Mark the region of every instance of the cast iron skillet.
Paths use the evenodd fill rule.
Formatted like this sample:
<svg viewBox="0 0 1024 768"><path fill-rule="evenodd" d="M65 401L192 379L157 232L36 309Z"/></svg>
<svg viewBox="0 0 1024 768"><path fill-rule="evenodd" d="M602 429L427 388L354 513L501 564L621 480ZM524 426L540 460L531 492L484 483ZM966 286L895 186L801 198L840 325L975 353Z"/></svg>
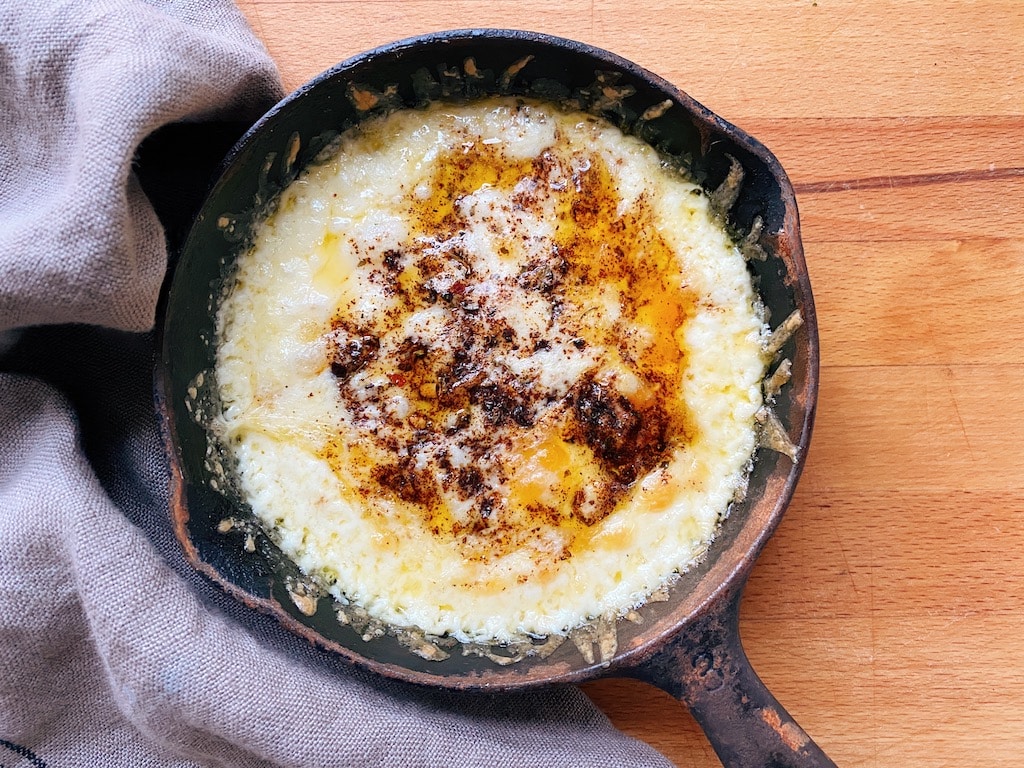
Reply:
<svg viewBox="0 0 1024 768"><path fill-rule="evenodd" d="M815 311L803 255L794 192L781 166L765 147L660 78L615 55L579 43L527 32L496 30L450 31L398 42L358 56L331 69L277 104L234 147L188 236L166 290L156 390L172 467L172 517L178 537L192 565L246 605L274 616L288 629L359 667L402 681L453 689L501 691L615 675L634 676L662 688L688 705L726 766L825 766L834 765L787 714L751 669L738 638L738 608L741 591L755 559L780 520L796 485L810 439L818 381L818 347ZM264 535L255 532L256 552L244 552L238 537L217 532L221 519L245 514L238 504L210 487L206 434L185 405L199 373L213 368L214 311L220 283L245 240L251 224L276 194L338 131L379 110L450 95L469 96L495 92L576 99L681 160L707 189L714 190L727 178L734 158L745 172L738 196L729 208L729 223L741 234L750 230L757 216L764 221L758 242L769 258L750 263L774 326L798 308L804 325L781 351L793 364L792 379L778 397L775 410L800 454L795 462L773 450L759 449L746 500L734 508L703 562L682 577L665 602L651 602L642 609L643 624L620 621L617 652L607 661L587 662L569 641L546 659L534 657L504 667L479 656L454 653L444 661L425 661L386 636L366 643L353 628L338 623L328 597L320 599L312 616L303 615L288 596L285 583L295 570ZM668 99L672 107L652 109Z"/></svg>

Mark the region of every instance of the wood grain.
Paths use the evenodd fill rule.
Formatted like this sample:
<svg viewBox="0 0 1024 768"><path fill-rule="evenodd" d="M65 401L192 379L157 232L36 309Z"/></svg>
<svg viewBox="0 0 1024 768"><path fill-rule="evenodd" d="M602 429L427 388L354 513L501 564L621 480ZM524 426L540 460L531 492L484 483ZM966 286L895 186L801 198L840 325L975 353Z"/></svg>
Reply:
<svg viewBox="0 0 1024 768"><path fill-rule="evenodd" d="M632 0L498 2L491 0L245 0L239 3L279 63L287 86L292 87L352 54L403 37L444 29L475 27L523 28L565 36L608 48L664 76L725 117L753 116L809 117L975 115L1020 115L1024 110L1024 46L1020 45L1024 6L1016 0L974 2L909 0L897 9L884 0L807 0L770 3L736 0L707 3L671 0L652 6Z"/></svg>
<svg viewBox="0 0 1024 768"><path fill-rule="evenodd" d="M276 60L289 89L352 54L408 35L477 25L528 28L595 43L656 71L769 145L787 169L798 192L804 240L821 325L822 371L818 417L806 472L785 520L761 556L745 594L740 625L749 656L765 682L840 766L1024 766L1024 395L1024 4L1017 0L962 2L855 0L661 2L656 7L633 0L495 2L491 0L243 0L239 5ZM666 695L632 680L602 680L583 687L620 728L658 748L680 767L706 768L719 763L687 711Z"/></svg>

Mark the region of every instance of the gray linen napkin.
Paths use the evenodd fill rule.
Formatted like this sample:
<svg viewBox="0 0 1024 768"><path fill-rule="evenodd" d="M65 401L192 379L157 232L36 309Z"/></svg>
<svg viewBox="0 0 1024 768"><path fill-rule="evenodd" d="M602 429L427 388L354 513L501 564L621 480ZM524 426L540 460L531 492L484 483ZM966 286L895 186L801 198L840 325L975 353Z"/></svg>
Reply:
<svg viewBox="0 0 1024 768"><path fill-rule="evenodd" d="M471 766L664 766L661 755L616 731L579 691L568 686L514 696L445 694L373 679L309 647L263 617L250 616L189 570L176 547L167 518L167 476L150 395L155 302L167 265L167 241L179 238L217 159L236 135L280 95L276 69L235 8L224 0L173 2L122 0L28 3L0 0L0 766Z"/></svg>

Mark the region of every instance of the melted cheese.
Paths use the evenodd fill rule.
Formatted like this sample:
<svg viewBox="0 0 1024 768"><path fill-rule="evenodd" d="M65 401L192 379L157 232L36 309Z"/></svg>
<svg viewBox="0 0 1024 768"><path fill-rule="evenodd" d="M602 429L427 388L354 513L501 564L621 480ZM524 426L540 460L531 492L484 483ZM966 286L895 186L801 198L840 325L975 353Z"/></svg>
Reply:
<svg viewBox="0 0 1024 768"><path fill-rule="evenodd" d="M708 208L706 195L662 162L651 148L599 119L534 102L493 99L466 105L439 105L371 120L345 135L334 159L309 169L282 194L277 211L263 223L218 311L217 372L225 443L237 461L238 485L258 518L304 571L323 581L340 602L355 603L386 624L469 641L498 642L566 632L594 617L621 614L637 606L702 553L745 476L755 445L753 418L761 403L765 329L744 261Z"/></svg>

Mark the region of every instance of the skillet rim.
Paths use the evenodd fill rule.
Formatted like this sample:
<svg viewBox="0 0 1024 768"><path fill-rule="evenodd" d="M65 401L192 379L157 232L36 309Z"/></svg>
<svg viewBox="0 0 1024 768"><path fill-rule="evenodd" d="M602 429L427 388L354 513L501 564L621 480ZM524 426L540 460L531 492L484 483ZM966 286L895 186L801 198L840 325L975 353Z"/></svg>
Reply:
<svg viewBox="0 0 1024 768"><path fill-rule="evenodd" d="M241 155L279 115L311 91L383 57L395 57L425 47L495 41L527 43L588 58L596 64L613 67L648 85L680 106L698 128L713 136L724 136L762 162L779 188L785 212L776 253L785 266L785 280L804 319L798 353L803 355L804 382L792 406L802 414L797 441L799 459L785 472L770 470L773 493L763 493L748 512L736 538L719 553L697 585L712 584L708 589L690 591L678 600L678 605L639 633L627 647L620 647L609 663L567 664L531 659L481 672L430 673L367 657L354 648L326 638L296 618L275 599L255 596L203 560L188 530L187 482L169 393L173 392L168 307L181 260L171 268L163 289L157 318L158 350L155 396L165 448L171 468L171 510L175 534L190 565L242 604L271 615L294 634L360 668L391 678L418 684L468 690L502 690L525 689L554 683L579 682L610 673L638 668L684 628L722 604L725 596L743 585L760 552L777 527L791 499L806 459L817 404L819 351L816 314L799 232L799 216L792 186L777 159L763 144L716 114L661 77L609 51L574 40L521 30L483 28L450 30L409 37L357 54L329 68L280 100L252 125L224 157L197 218L201 217ZM186 253L196 233L194 223L179 253Z"/></svg>

